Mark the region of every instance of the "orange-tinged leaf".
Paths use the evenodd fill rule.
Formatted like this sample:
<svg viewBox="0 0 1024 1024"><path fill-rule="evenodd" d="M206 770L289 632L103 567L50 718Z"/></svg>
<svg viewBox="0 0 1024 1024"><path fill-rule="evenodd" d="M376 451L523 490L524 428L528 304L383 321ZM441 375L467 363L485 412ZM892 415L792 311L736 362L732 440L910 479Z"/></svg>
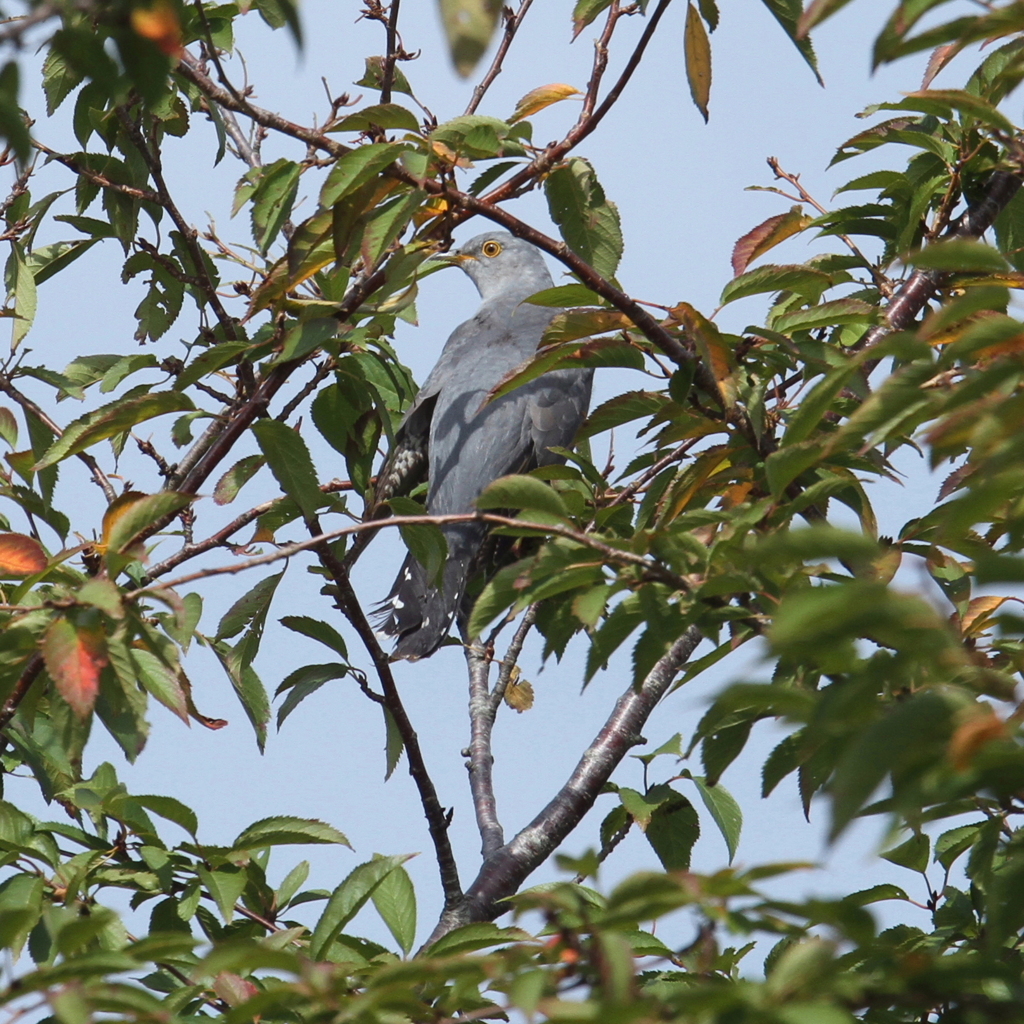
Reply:
<svg viewBox="0 0 1024 1024"><path fill-rule="evenodd" d="M962 42L954 42L938 46L930 55L921 86L921 90L927 90L938 73L945 68L956 55L963 49L966 44Z"/></svg>
<svg viewBox="0 0 1024 1024"><path fill-rule="evenodd" d="M528 117L551 105L574 95L580 95L580 90L570 85L562 83L554 83L533 89L518 101L513 115L509 118L507 123L511 124Z"/></svg>
<svg viewBox="0 0 1024 1024"><path fill-rule="evenodd" d="M691 2L688 6L684 36L684 50L687 78L692 99L707 123L709 115L708 110L712 77L710 44L704 24L695 7Z"/></svg>
<svg viewBox="0 0 1024 1024"><path fill-rule="evenodd" d="M169 0L156 0L149 8L137 7L131 11L130 20L132 27L138 35L150 40L164 53L170 56L180 57L183 51L181 26L177 11Z"/></svg>
<svg viewBox="0 0 1024 1024"><path fill-rule="evenodd" d="M735 377L735 363L732 351L725 342L716 326L688 303L682 302L669 311L671 316L683 324L688 336L695 342L702 361L711 371L718 386L721 398L726 408L734 407L738 398L738 394Z"/></svg>
<svg viewBox="0 0 1024 1024"><path fill-rule="evenodd" d="M25 576L37 574L45 570L48 565L48 558L43 548L34 538L18 533L0 533L0 575L9 576Z"/></svg>
<svg viewBox="0 0 1024 1024"><path fill-rule="evenodd" d="M950 761L956 769L962 771L967 770L980 750L991 741L1008 736L1005 722L989 709L989 712L972 717L958 727L949 741L947 752Z"/></svg>
<svg viewBox="0 0 1024 1024"><path fill-rule="evenodd" d="M42 654L47 671L60 694L78 716L83 719L91 713L98 694L100 672L107 662L104 639L99 631L80 628L64 617L55 620L47 630L42 641Z"/></svg>
<svg viewBox="0 0 1024 1024"><path fill-rule="evenodd" d="M752 261L793 235L802 231L812 222L812 218L804 214L802 206L798 205L793 207L786 213L769 218L754 228L736 242L732 256L732 266L735 276L742 274Z"/></svg>
<svg viewBox="0 0 1024 1024"><path fill-rule="evenodd" d="M971 600L961 620L961 630L964 636L978 636L992 625L992 616L1005 602L1016 599L1010 597L990 595L975 598Z"/></svg>

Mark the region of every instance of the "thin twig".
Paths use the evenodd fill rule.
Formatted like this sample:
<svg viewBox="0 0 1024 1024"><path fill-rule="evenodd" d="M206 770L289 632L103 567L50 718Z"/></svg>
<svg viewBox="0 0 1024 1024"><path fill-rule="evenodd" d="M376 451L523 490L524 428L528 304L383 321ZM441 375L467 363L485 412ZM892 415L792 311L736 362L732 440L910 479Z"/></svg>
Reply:
<svg viewBox="0 0 1024 1024"><path fill-rule="evenodd" d="M275 499L251 508L210 536L201 541L186 545L174 554L149 568L146 574L147 580L155 580L180 564L206 552L226 545L230 537L246 526L250 524L277 505L280 499ZM322 493L336 493L355 489L351 481L336 480L320 486Z"/></svg>
<svg viewBox="0 0 1024 1024"><path fill-rule="evenodd" d="M63 431L50 416L16 387L6 375L0 374L0 391L6 394L24 410L39 419L58 439L63 435ZM93 480L102 491L109 504L117 497L115 489L92 455L86 452L79 452L76 457L90 470Z"/></svg>
<svg viewBox="0 0 1024 1024"><path fill-rule="evenodd" d="M797 191L802 200L811 205L823 215L830 212L823 206L805 189L800 180L800 176L791 174L781 168L779 161L776 157L767 157L767 163L777 179L784 180L790 183ZM838 237L863 264L870 274L883 298L891 293L892 286L890 281L871 263L850 237L839 233Z"/></svg>
<svg viewBox="0 0 1024 1024"><path fill-rule="evenodd" d="M275 551L234 564L204 569L158 584L160 588L170 589L200 580L222 575L230 575L283 560L344 536L393 527L428 524L441 526L456 523L476 522L513 528L535 530L569 539L600 554L609 563L640 568L650 579L665 583L677 590L688 592L693 588L689 580L672 572L659 563L629 551L613 547L588 534L555 524L541 524L522 519L482 512L456 514L392 516L384 519L366 521L319 534L308 539L281 546ZM146 586L130 592L125 596L131 599L153 588Z"/></svg>
<svg viewBox="0 0 1024 1024"><path fill-rule="evenodd" d="M31 657L12 690L0 708L0 733L5 729L15 715L20 704L24 699L32 685L41 673L44 667L43 657L39 652ZM0 735L0 755L6 750L7 740L6 735Z"/></svg>
<svg viewBox="0 0 1024 1024"><path fill-rule="evenodd" d="M92 183L99 186L128 196L132 198L144 200L159 206L163 205L160 195L149 189L143 189L113 181L108 177L85 166L72 155L58 153L36 140L32 140L33 146L56 162L60 163Z"/></svg>
<svg viewBox="0 0 1024 1024"><path fill-rule="evenodd" d="M6 27L0 29L0 44L9 43L20 45L24 34L33 27L55 16L60 8L54 3L42 3L26 15L5 20Z"/></svg>
<svg viewBox="0 0 1024 1024"><path fill-rule="evenodd" d="M399 49L397 27L400 9L400 0L391 0L386 29L386 52L383 62L382 70L380 103L385 104L391 102L391 95Z"/></svg>
<svg viewBox="0 0 1024 1024"><path fill-rule="evenodd" d="M285 423L292 414L311 393L317 389L319 385L334 369L334 363L333 359L327 359L316 367L314 375L290 401L286 404L282 410L275 418Z"/></svg>
<svg viewBox="0 0 1024 1024"><path fill-rule="evenodd" d="M456 863L448 834L449 818L439 800L419 744L417 734L405 709L395 682L387 656L382 649L350 583L346 569L334 554L325 534L321 533L316 518L312 517L307 525L311 532L317 532L315 550L322 565L330 575L336 588L339 607L357 633L372 661L383 692L383 703L403 741L409 770L417 789L432 841L447 909L455 907L462 899L462 891Z"/></svg>
<svg viewBox="0 0 1024 1024"><path fill-rule="evenodd" d="M492 712L492 721L503 699L522 650L526 637L535 623L537 615L537 605L531 605L526 611L500 664L499 674L490 697L490 701Z"/></svg>
<svg viewBox="0 0 1024 1024"><path fill-rule="evenodd" d="M508 52L512 42L534 0L522 0L518 9L513 15L506 7L503 35L489 69L474 90L470 101L463 116L473 115L491 85L501 72L504 59Z"/></svg>

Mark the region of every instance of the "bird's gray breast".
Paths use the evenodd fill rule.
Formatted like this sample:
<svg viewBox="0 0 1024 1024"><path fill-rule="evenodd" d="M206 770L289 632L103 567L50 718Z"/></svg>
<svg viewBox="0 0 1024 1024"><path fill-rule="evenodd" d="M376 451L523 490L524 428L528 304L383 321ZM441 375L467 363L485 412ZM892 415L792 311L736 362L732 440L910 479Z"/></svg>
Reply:
<svg viewBox="0 0 1024 1024"><path fill-rule="evenodd" d="M440 388L430 430L430 487L427 506L434 515L470 511L478 494L495 478L553 460L545 448L570 444L586 411L589 398L591 370L566 370L549 373L490 403L485 400L492 389L511 371L533 355L555 310L515 303L486 303L473 319L460 327L451 340L460 342Z"/></svg>

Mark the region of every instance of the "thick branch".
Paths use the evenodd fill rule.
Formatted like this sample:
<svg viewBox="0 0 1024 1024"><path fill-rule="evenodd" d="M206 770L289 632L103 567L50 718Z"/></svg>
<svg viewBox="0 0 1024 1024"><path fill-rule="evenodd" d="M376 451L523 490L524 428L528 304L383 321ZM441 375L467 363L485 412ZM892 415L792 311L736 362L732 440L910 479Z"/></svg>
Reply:
<svg viewBox="0 0 1024 1024"><path fill-rule="evenodd" d="M465 653L469 675L469 713L471 729L468 768L471 793L481 840L481 854L484 861L504 844L504 833L497 815L492 776L493 758L491 747L491 734L495 716L490 707L489 679L490 659L482 645L466 642Z"/></svg>
<svg viewBox="0 0 1024 1024"><path fill-rule="evenodd" d="M581 821L624 756L640 739L641 731L651 713L701 640L701 634L691 626L654 666L639 688L631 686L620 696L610 717L582 757L567 782L535 819L485 862L462 902L453 912L446 912L428 940L429 945L454 928L467 923L493 919L506 909L500 902L515 893L530 874L545 861Z"/></svg>
<svg viewBox="0 0 1024 1024"><path fill-rule="evenodd" d="M854 347L859 351L874 346L890 333L906 329L912 325L926 304L950 277L949 273L927 269L918 269L902 284L885 310L885 322L871 328ZM1013 198L1024 183L1024 171L1017 169L1013 171L996 171L990 176L982 201L967 209L950 227L944 238L980 238L992 225L999 214Z"/></svg>

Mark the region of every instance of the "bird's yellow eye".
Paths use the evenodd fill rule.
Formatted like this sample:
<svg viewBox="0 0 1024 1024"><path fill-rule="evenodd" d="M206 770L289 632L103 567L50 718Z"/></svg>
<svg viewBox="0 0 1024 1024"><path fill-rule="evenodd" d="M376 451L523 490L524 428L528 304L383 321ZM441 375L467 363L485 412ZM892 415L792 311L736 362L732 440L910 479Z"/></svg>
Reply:
<svg viewBox="0 0 1024 1024"><path fill-rule="evenodd" d="M502 252L502 246L498 241L490 240L483 244L481 251L486 256L491 258L495 257Z"/></svg>

